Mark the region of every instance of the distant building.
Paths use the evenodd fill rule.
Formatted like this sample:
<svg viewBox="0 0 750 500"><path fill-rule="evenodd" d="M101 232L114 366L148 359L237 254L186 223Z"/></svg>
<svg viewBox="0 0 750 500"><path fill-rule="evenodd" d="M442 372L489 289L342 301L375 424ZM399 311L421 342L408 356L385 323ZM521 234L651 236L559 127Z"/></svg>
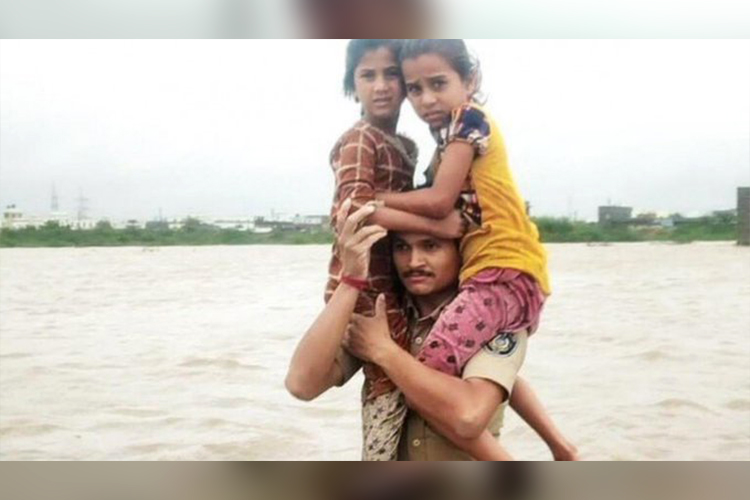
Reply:
<svg viewBox="0 0 750 500"><path fill-rule="evenodd" d="M52 222L57 224L61 227L72 227L73 221L67 213L62 211L58 211L54 212L51 212L49 218L47 218L45 222Z"/></svg>
<svg viewBox="0 0 750 500"><path fill-rule="evenodd" d="M330 224L330 217L326 215L311 215L303 216L299 214L289 217L274 213L271 219L260 217L255 217L255 232L286 231L309 232L319 231L328 229Z"/></svg>
<svg viewBox="0 0 750 500"><path fill-rule="evenodd" d="M212 221L212 225L224 229L232 229L242 231L253 231L255 228L255 223L254 219L247 217L238 217L236 218L226 218L216 219Z"/></svg>
<svg viewBox="0 0 750 500"><path fill-rule="evenodd" d="M616 206L600 206L598 209L598 221L600 224L615 223L626 223L631 221L633 209L632 207Z"/></svg>
<svg viewBox="0 0 750 500"><path fill-rule="evenodd" d="M17 209L15 205L8 205L3 212L3 216L2 225L3 228L12 228L15 224L17 222L23 219L23 214L21 210Z"/></svg>
<svg viewBox="0 0 750 500"><path fill-rule="evenodd" d="M266 217L259 217L259 219L265 222L272 223L294 223L295 217L299 217L299 215L294 216L277 212L273 210L271 210L270 216Z"/></svg>
<svg viewBox="0 0 750 500"><path fill-rule="evenodd" d="M302 226L316 226L327 227L330 223L330 217L326 215L313 215L303 216L297 215L294 220L295 223Z"/></svg>
<svg viewBox="0 0 750 500"><path fill-rule="evenodd" d="M18 209L16 205L12 204L7 206L3 212L2 227L4 229L22 229L30 227L34 227L38 228L44 225L46 221L35 217L25 215L22 210Z"/></svg>
<svg viewBox="0 0 750 500"><path fill-rule="evenodd" d="M24 216L23 212L14 205L8 205L3 212L2 228L7 229L15 229L19 228L26 227Z"/></svg>
<svg viewBox="0 0 750 500"><path fill-rule="evenodd" d="M255 220L255 227L263 232L270 232L274 230L283 231L292 231L297 230L298 225L291 221L272 220L268 220L262 217L260 217Z"/></svg>
<svg viewBox="0 0 750 500"><path fill-rule="evenodd" d="M91 230L95 229L98 221L88 218L77 220L72 221L69 227L74 230Z"/></svg>
<svg viewBox="0 0 750 500"><path fill-rule="evenodd" d="M14 205L9 205L3 212L2 227L6 229L22 229L30 227L40 228L50 223L55 224L60 227L64 227L76 230L92 230L96 228L97 221L87 218L79 220L71 219L66 212L53 212L46 218L42 217L26 215Z"/></svg>

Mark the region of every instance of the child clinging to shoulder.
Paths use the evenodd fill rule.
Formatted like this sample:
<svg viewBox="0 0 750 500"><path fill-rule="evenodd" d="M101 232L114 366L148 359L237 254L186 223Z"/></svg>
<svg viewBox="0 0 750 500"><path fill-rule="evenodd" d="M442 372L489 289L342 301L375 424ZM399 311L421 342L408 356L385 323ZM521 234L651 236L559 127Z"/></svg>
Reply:
<svg viewBox="0 0 750 500"><path fill-rule="evenodd" d="M429 366L449 374L459 375L467 361L500 332L535 332L543 305L550 292L546 253L540 241L537 228L527 215L524 201L511 174L502 137L495 121L475 99L481 78L478 63L471 57L463 40L447 39L406 40L401 50L401 65L407 96L418 116L427 123L437 143L437 150L427 175L428 187L405 193L382 193L377 196L387 207L438 219L458 207L473 226L460 242L463 264L461 269L459 294L443 313L425 341L419 359ZM504 454L493 451L490 434L486 432L476 443L456 443L477 458L490 459Z"/></svg>

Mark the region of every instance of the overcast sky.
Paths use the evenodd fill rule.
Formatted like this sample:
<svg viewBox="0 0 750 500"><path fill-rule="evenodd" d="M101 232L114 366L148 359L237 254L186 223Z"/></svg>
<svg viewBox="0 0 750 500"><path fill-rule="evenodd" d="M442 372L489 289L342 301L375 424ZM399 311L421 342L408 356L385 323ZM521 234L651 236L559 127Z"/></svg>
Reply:
<svg viewBox="0 0 750 500"><path fill-rule="evenodd" d="M55 41L5 41L0 42L0 203L41 215L49 211L51 188L55 183L62 208L74 214L80 191L89 199L91 217L154 217L161 208L166 217L190 215L266 215L271 211L308 214L327 213L334 183L327 156L337 137L358 118L358 107L341 95L345 40ZM734 207L736 186L750 184L750 41L618 41L476 40L468 43L482 61L487 105L502 129L515 175L535 214L595 218L596 206L609 202L630 205L641 211L696 213ZM421 172L434 147L426 129L405 102L401 129L418 141L422 153Z"/></svg>

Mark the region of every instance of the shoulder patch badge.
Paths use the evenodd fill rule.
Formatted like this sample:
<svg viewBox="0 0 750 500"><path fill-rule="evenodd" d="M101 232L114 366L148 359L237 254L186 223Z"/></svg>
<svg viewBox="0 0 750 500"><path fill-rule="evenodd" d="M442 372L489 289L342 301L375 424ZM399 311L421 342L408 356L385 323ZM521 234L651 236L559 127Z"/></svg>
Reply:
<svg viewBox="0 0 750 500"><path fill-rule="evenodd" d="M513 332L504 332L499 334L488 343L485 345L484 350L496 356L509 356L516 350L518 343Z"/></svg>

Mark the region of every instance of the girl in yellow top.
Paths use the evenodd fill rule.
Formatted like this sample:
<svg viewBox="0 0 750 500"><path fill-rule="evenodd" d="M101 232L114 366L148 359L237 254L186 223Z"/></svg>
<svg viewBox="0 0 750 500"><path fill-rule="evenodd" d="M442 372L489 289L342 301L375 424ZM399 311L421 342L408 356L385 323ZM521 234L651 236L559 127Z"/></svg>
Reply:
<svg viewBox="0 0 750 500"><path fill-rule="evenodd" d="M544 300L550 293L546 254L540 242L537 228L527 215L524 202L511 175L502 138L494 120L474 101L480 78L477 64L469 54L463 40L407 40L401 52L401 65L408 97L416 112L429 126L439 146L429 171L427 188L405 193L385 193L378 196L388 207L435 218L443 217L457 206L472 224L460 244L463 261L460 276L460 293L444 312L425 341L419 359L429 366L449 374L459 375L467 361L499 333L536 329ZM415 271L411 277L410 289L429 278ZM512 335L505 335L507 346L495 350L505 353L512 351L515 341ZM467 451L481 452L482 447Z"/></svg>

